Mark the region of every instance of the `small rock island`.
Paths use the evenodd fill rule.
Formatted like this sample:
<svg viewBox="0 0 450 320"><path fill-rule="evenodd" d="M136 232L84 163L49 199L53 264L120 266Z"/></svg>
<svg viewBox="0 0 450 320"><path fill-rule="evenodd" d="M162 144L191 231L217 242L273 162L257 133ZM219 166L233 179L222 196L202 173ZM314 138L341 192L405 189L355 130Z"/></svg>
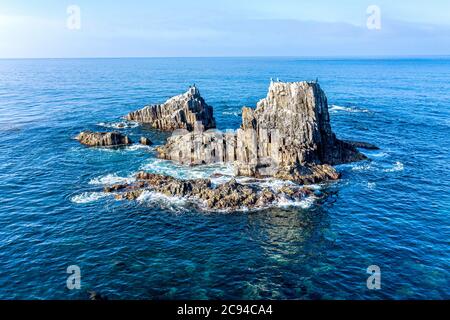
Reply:
<svg viewBox="0 0 450 320"><path fill-rule="evenodd" d="M233 164L236 177L243 176L257 179L272 178L290 181L289 185L275 191L269 188L240 184L234 179L222 185L214 186L209 179L181 180L173 177L143 172L137 174L135 183L105 187L105 192L114 193L118 200L134 200L139 198L144 191L152 191L170 196L185 197L196 200L205 208L211 210L235 210L245 208L264 208L284 198L293 200L300 199L315 192L306 185L329 181L338 180L340 175L332 166L368 159L357 148L377 148L368 143L339 140L331 129L327 97L317 82L271 82L267 97L261 100L255 108L244 107L242 111L242 125L237 131L222 132L217 130L213 110L201 96L197 87L193 86L184 94L172 98L163 104L148 106L125 116L127 120L149 125L155 129L174 132L164 145L156 148L159 158L185 165L196 166L220 163ZM90 132L80 134L79 141L89 146L122 145L131 144L130 139L117 133L95 133Z"/></svg>
<svg viewBox="0 0 450 320"><path fill-rule="evenodd" d="M331 129L327 98L317 82L302 82L290 83L272 82L267 97L259 102L256 109L244 107L242 113L242 126L236 132L224 133L213 130L205 130L200 123L190 132L179 131L169 139L166 145L157 149L161 158L189 165L196 165L231 162L235 167L235 175L260 178L273 177L305 184L339 179L339 174L330 166L367 159L352 144L337 139Z"/></svg>

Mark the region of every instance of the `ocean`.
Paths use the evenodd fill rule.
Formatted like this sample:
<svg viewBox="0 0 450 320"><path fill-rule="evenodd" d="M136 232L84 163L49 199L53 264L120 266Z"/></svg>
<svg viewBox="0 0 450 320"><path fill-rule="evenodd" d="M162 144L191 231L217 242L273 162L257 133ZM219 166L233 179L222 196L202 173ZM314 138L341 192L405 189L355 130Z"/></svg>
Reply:
<svg viewBox="0 0 450 320"><path fill-rule="evenodd" d="M355 59L244 58L191 58L0 60L0 299L86 299L90 290L112 299L450 299L450 180L450 58L437 58ZM371 160L336 167L342 174L341 181L316 186L325 196L321 201L306 199L299 203L285 203L267 210L236 212L200 212L191 208L184 200L149 194L135 202L118 201L102 193L102 185L126 181L141 169L183 178L205 177L229 171L228 167L187 168L157 159L154 147L134 146L122 149L88 149L73 139L82 130L108 131L118 128L126 114L151 103L161 103L170 97L185 92L194 82L208 103L213 106L219 129L237 129L241 122L240 114L242 106L253 106L267 94L270 78L286 81L318 80L328 97L332 126L339 138L364 141L379 145L380 150L364 152ZM127 123L123 131L136 140L144 134L157 144L163 144L168 134ZM68 290L66 283L68 266L79 266L81 273L81 290ZM367 287L368 267L374 265L381 269L381 290L372 290Z"/></svg>

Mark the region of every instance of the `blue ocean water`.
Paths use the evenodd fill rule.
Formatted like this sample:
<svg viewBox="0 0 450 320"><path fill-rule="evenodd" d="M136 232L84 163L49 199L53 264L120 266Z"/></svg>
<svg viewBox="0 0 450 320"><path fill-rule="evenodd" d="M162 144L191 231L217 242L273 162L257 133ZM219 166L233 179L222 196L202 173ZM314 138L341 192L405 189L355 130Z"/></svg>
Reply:
<svg viewBox="0 0 450 320"><path fill-rule="evenodd" d="M450 209L449 183L450 161L450 58L396 59L364 59L224 58L154 59L0 60L0 299L85 299L91 289L111 299L450 299ZM365 152L372 161L339 166L344 178L336 183L321 186L325 200L255 212L221 213L196 212L180 200L151 197L140 202L119 202L101 193L102 184L125 180L141 169L184 177L205 176L227 168L188 169L157 160L153 148L134 147L118 150L87 149L72 139L82 130L110 130L122 121L122 116L147 104L161 102L184 91L195 82L209 104L213 105L220 130L239 127L241 106L253 106L266 95L271 76L286 81L319 80L329 99L333 129L340 138L366 141L378 145L382 150ZM136 140L143 134L162 145L167 134L131 125L123 130ZM81 269L81 290L68 290L66 268L77 264ZM366 285L370 264L381 267L381 290L369 290Z"/></svg>

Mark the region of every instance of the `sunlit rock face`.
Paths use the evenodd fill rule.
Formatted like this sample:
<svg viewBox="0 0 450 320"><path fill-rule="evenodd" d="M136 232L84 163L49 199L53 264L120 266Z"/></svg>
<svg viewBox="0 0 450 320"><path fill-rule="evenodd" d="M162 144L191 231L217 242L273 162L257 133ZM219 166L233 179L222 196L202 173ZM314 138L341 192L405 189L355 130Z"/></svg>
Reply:
<svg viewBox="0 0 450 320"><path fill-rule="evenodd" d="M325 94L316 82L299 82L291 83L271 82L267 97L258 103L256 109L244 107L242 113L242 127L235 132L224 133L212 130L206 131L199 129L191 132L183 131L178 131L170 138L165 146L158 148L159 157L184 164L195 165L225 162L234 162L236 175L256 177L278 177L283 179L299 181L305 183L314 183L326 180L334 180L339 178L337 172L330 166L367 159L356 148L349 143L338 140L331 129L327 99Z"/></svg>
<svg viewBox="0 0 450 320"><path fill-rule="evenodd" d="M178 130L170 137L164 146L157 148L160 158L177 162L186 165L196 165L232 162L236 161L237 138L235 132L224 133L216 130L198 131L189 132L185 130Z"/></svg>
<svg viewBox="0 0 450 320"><path fill-rule="evenodd" d="M243 108L243 120L241 128L237 133L238 146L237 159L239 170L244 175L256 175L262 171L271 171L273 175L281 168L310 165L324 164L333 165L362 160L366 158L352 146L337 139L331 128L326 95L317 83L309 82L283 83L277 81L270 84L268 96L259 102L256 109Z"/></svg>
<svg viewBox="0 0 450 320"><path fill-rule="evenodd" d="M216 124L213 114L213 108L207 104L200 94L199 90L194 85L185 93L170 99L163 104L152 105L131 113L126 116L127 120L147 124L156 129L167 131L172 131L178 129L185 129L189 131L193 131L196 125L201 127L206 130L215 128Z"/></svg>

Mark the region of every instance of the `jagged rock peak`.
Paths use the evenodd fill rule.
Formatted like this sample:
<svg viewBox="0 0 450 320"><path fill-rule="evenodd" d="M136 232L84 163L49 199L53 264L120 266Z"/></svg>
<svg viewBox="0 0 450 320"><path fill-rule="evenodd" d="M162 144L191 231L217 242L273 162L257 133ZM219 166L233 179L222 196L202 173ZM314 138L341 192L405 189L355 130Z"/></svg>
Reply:
<svg viewBox="0 0 450 320"><path fill-rule="evenodd" d="M216 127L215 119L213 113L213 108L207 104L201 95L199 89L193 84L186 93L173 97L168 100L163 104L151 105L127 115L127 120L151 125L154 128L165 131L173 131L179 129L185 129L189 131L199 130L201 131L211 129Z"/></svg>
<svg viewBox="0 0 450 320"><path fill-rule="evenodd" d="M352 146L337 139L331 128L327 97L317 82L294 82L290 83L278 82L271 82L267 97L259 102L256 109L244 108L243 113L242 135L251 136L253 130L259 145L251 146L255 154L260 153L259 157L270 157L282 164L286 165L319 163L332 165L361 160L365 158Z"/></svg>

